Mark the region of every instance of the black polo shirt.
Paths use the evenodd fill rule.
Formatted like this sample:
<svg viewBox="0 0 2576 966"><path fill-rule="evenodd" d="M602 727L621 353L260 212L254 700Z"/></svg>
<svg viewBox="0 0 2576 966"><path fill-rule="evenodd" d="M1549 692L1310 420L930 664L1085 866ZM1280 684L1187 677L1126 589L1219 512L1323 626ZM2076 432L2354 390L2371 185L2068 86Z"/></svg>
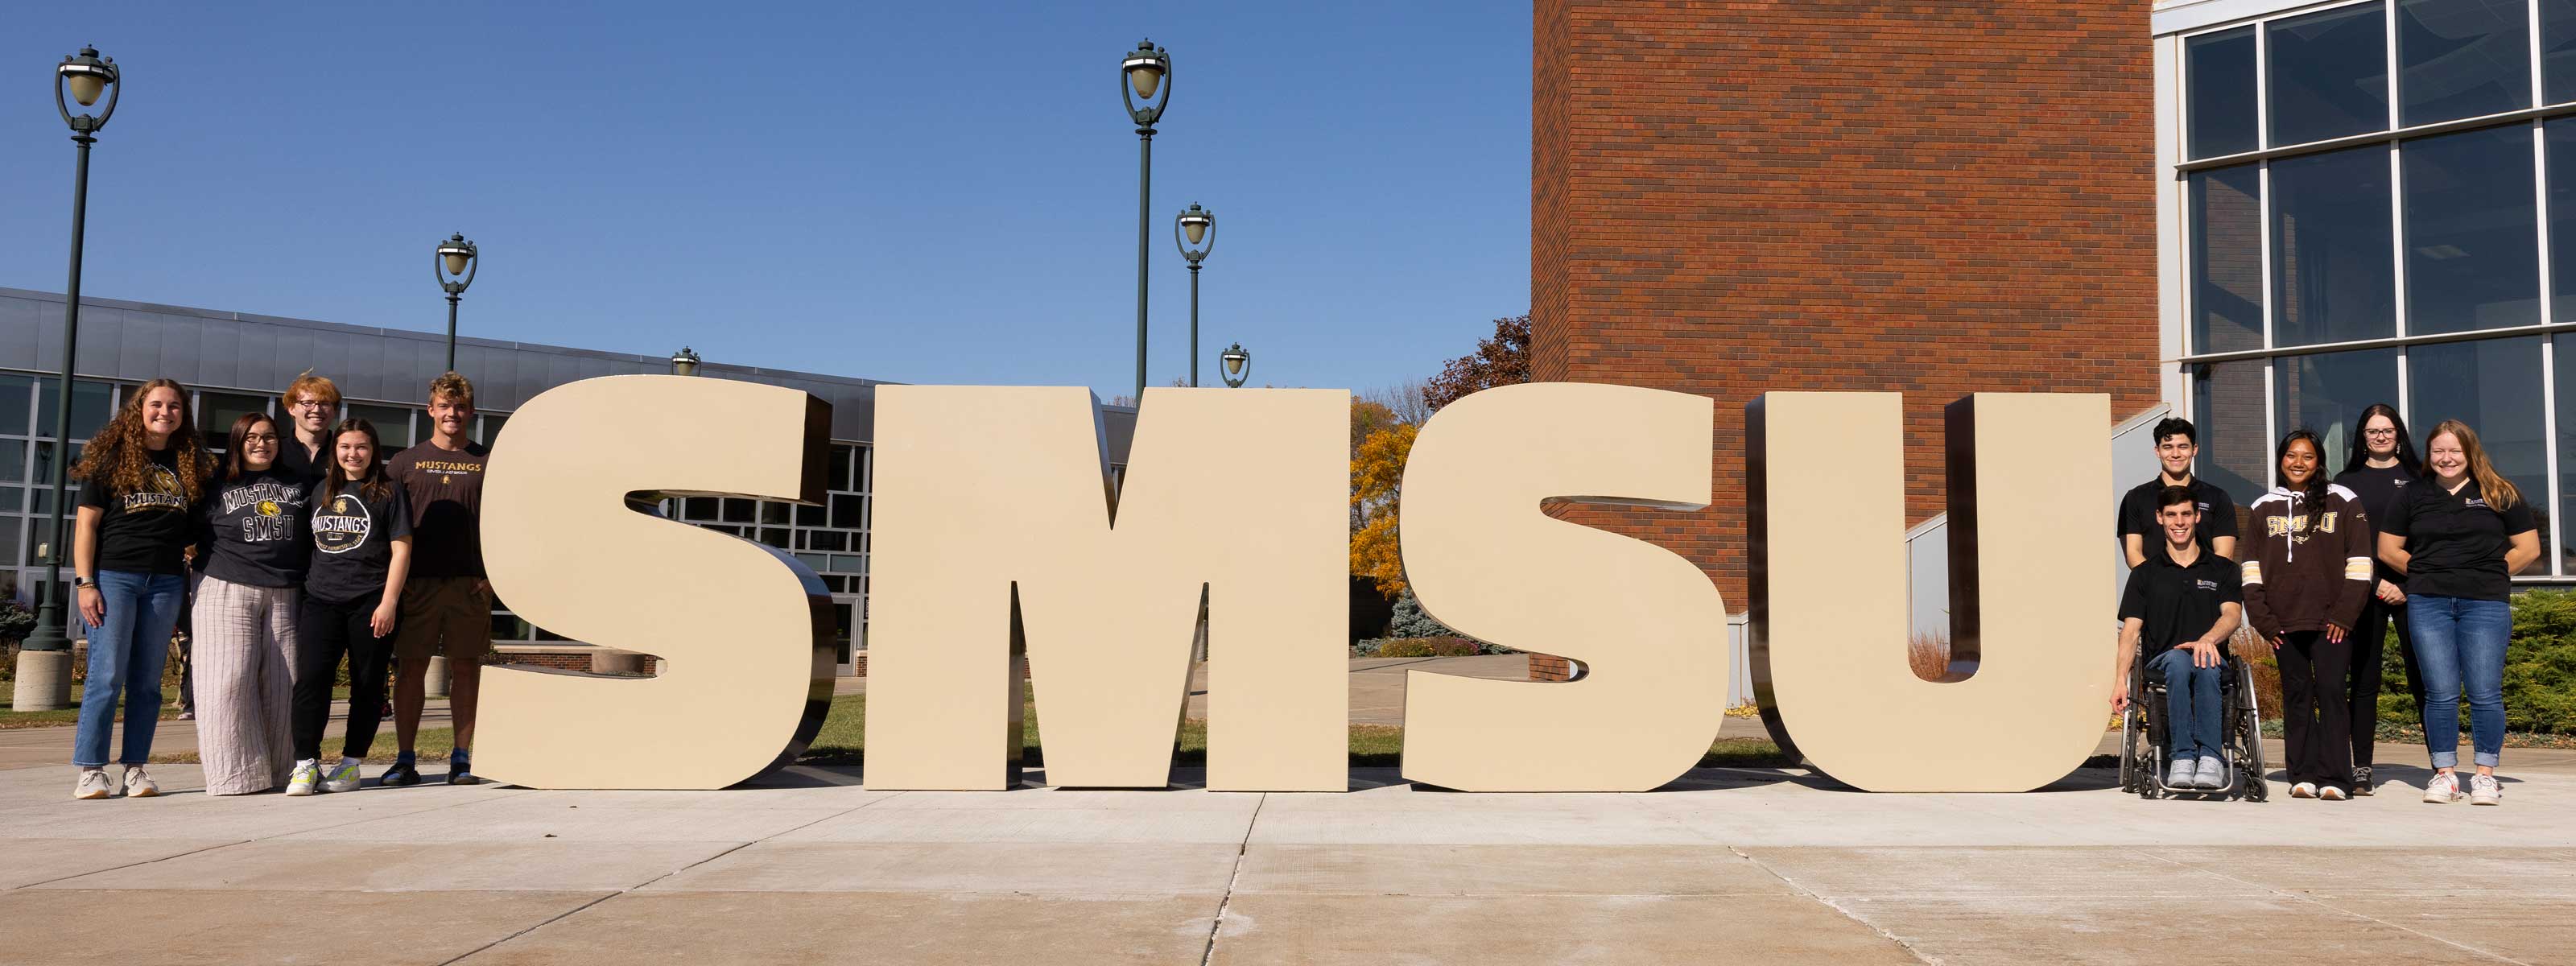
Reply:
<svg viewBox="0 0 2576 966"><path fill-rule="evenodd" d="M285 474L310 483L317 483L334 467L335 457L334 437L326 431L324 443L319 453L309 453L291 427L282 431L275 467Z"/></svg>
<svg viewBox="0 0 2576 966"><path fill-rule="evenodd" d="M2129 491L2122 500L2115 521L2115 536L2122 538L2132 534L2140 535L2146 556L2155 557L2164 540L2156 520L2158 497L2166 485L2160 473L2156 478ZM2205 553L2214 553L2214 540L2220 537L2237 538L2236 508L2226 492L2196 475L2187 486L2193 492L2201 517L2196 529L2196 541Z"/></svg>
<svg viewBox="0 0 2576 966"><path fill-rule="evenodd" d="M2120 620L2142 619L2141 646L2149 656L2204 636L2217 622L2223 603L2243 603L2238 565L2203 549L2190 567L2176 565L2161 538L2147 549L2147 559L2130 573L2119 612Z"/></svg>
<svg viewBox="0 0 2576 966"><path fill-rule="evenodd" d="M2510 577L2503 562L2512 535L2537 530L2528 497L2503 510L2489 507L2474 477L2455 494L2447 491L2438 479L2429 477L2404 488L2394 510L2380 525L2380 533L2402 537L2409 557L2404 589L2409 593L2503 602L2510 598Z"/></svg>

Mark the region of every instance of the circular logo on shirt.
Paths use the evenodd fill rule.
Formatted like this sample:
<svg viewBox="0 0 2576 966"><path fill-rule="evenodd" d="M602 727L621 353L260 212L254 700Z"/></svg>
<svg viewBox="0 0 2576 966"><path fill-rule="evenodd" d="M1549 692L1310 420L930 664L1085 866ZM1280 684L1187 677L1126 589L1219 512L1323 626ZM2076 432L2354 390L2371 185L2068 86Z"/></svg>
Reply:
<svg viewBox="0 0 2576 966"><path fill-rule="evenodd" d="M358 549L366 543L372 531L372 519L363 501L344 494L335 497L314 514L313 529L316 548L324 553L338 555Z"/></svg>

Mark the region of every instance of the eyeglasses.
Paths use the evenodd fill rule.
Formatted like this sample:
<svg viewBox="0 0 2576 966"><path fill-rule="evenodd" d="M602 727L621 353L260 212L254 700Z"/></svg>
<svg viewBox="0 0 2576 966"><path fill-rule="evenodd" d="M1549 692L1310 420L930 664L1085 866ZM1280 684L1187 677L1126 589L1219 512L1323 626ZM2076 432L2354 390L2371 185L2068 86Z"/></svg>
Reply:
<svg viewBox="0 0 2576 966"><path fill-rule="evenodd" d="M304 410L308 409L321 410L330 408L324 401L307 399L291 403L285 408L292 410Z"/></svg>
<svg viewBox="0 0 2576 966"><path fill-rule="evenodd" d="M2392 436L2396 435L2396 430L2392 428L2373 428L2363 430L2364 436Z"/></svg>
<svg viewBox="0 0 2576 966"><path fill-rule="evenodd" d="M278 441L280 437L274 433L266 434L253 433L244 435L244 443L257 443L261 442L274 443Z"/></svg>

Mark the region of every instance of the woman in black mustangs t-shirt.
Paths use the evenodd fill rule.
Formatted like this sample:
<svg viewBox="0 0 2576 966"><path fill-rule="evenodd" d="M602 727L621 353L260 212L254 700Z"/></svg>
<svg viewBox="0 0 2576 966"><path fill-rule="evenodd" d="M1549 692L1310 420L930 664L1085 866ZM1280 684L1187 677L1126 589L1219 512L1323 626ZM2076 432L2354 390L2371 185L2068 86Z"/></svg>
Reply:
<svg viewBox="0 0 2576 966"><path fill-rule="evenodd" d="M356 790L361 780L359 764L369 750L379 725L386 676L385 659L410 561L410 515L404 490L393 483L378 460L378 433L368 420L351 418L334 428L326 452L332 467L313 494L311 522L313 552L299 622L299 676L295 694L293 732L296 761L287 794ZM351 686L349 721L339 762L322 775L318 759L335 673L345 654Z"/></svg>
<svg viewBox="0 0 2576 966"><path fill-rule="evenodd" d="M160 682L173 628L186 594L184 554L192 531L191 514L213 462L197 440L184 388L170 380L152 380L128 395L114 418L93 436L70 476L81 482L72 551L79 612L88 629L88 671L75 738L76 798L147 797L159 792L141 767L149 758L161 701ZM125 709L120 778L112 780L104 770L121 694Z"/></svg>
<svg viewBox="0 0 2576 966"><path fill-rule="evenodd" d="M2437 424L2427 442L2427 478L2412 485L2379 530L2379 557L2406 574L2407 611L2426 691L2423 714L2434 777L2426 783L2425 801L2447 803L2462 797L2455 773L2459 696L2465 684L2472 710L2476 772L2467 795L2475 805L2500 805L2500 789L2494 777L2506 720L2502 691L2502 670L2511 628L2510 575L2538 559L2540 552L2532 508L2514 486L2494 471L2473 430L2455 419Z"/></svg>
<svg viewBox="0 0 2576 966"><path fill-rule="evenodd" d="M2388 628L2396 628L2401 657L2409 671L2406 678L2416 709L2423 706L2423 688L2405 612L2404 574L2382 561L2376 561L2370 597L2352 633L2354 644L2347 696L2351 714L2350 732L2355 795L2372 795L2378 696L2383 684L2384 644ZM2422 476L2422 466L2401 417L2393 406L2383 403L2365 408L2342 470L2332 482L2357 494L2375 534L2408 486Z"/></svg>
<svg viewBox="0 0 2576 966"><path fill-rule="evenodd" d="M199 749L208 795L251 794L285 784L292 759L291 716L296 605L310 551L304 520L311 484L299 474L275 462L285 440L271 417L255 413L241 416L230 427L227 466L201 506L197 566L204 571L192 610L192 660L196 677Z"/></svg>

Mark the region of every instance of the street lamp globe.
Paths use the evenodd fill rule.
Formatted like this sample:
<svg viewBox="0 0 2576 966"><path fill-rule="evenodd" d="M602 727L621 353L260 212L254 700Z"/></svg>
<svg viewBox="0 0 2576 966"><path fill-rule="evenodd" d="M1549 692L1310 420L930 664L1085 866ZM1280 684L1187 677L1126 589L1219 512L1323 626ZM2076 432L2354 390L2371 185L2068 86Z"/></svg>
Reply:
<svg viewBox="0 0 2576 966"><path fill-rule="evenodd" d="M94 47L85 46L77 54L65 56L56 69L58 113L77 136L87 136L95 133L107 123L121 94L121 73L111 58L102 58ZM72 114L71 104L76 103L82 107L96 106L103 95L107 98L106 105L98 115Z"/></svg>
<svg viewBox="0 0 2576 966"><path fill-rule="evenodd" d="M474 243L467 240L459 233L437 246L436 253L442 264L445 274L441 280L443 285L449 284L447 276L461 277L464 281L455 284L458 292L471 283L469 268L478 267L472 264L477 260L478 250Z"/></svg>
<svg viewBox="0 0 2576 966"><path fill-rule="evenodd" d="M1250 354L1237 342L1221 353L1222 377L1230 388L1239 388L1247 381L1250 358Z"/></svg>
<svg viewBox="0 0 2576 966"><path fill-rule="evenodd" d="M695 375L702 358L689 347L685 346L670 357L673 375L690 376Z"/></svg>
<svg viewBox="0 0 2576 966"><path fill-rule="evenodd" d="M1154 124L1168 103L1169 93L1166 81L1170 73L1170 59L1167 51L1145 40L1123 58L1121 70L1126 82L1122 94L1134 122L1143 127ZM1141 109L1138 105L1139 99L1145 103Z"/></svg>
<svg viewBox="0 0 2576 966"><path fill-rule="evenodd" d="M1185 257L1194 263L1205 257L1208 250L1212 249L1213 213L1194 203L1177 217L1177 224L1180 234L1176 241Z"/></svg>

